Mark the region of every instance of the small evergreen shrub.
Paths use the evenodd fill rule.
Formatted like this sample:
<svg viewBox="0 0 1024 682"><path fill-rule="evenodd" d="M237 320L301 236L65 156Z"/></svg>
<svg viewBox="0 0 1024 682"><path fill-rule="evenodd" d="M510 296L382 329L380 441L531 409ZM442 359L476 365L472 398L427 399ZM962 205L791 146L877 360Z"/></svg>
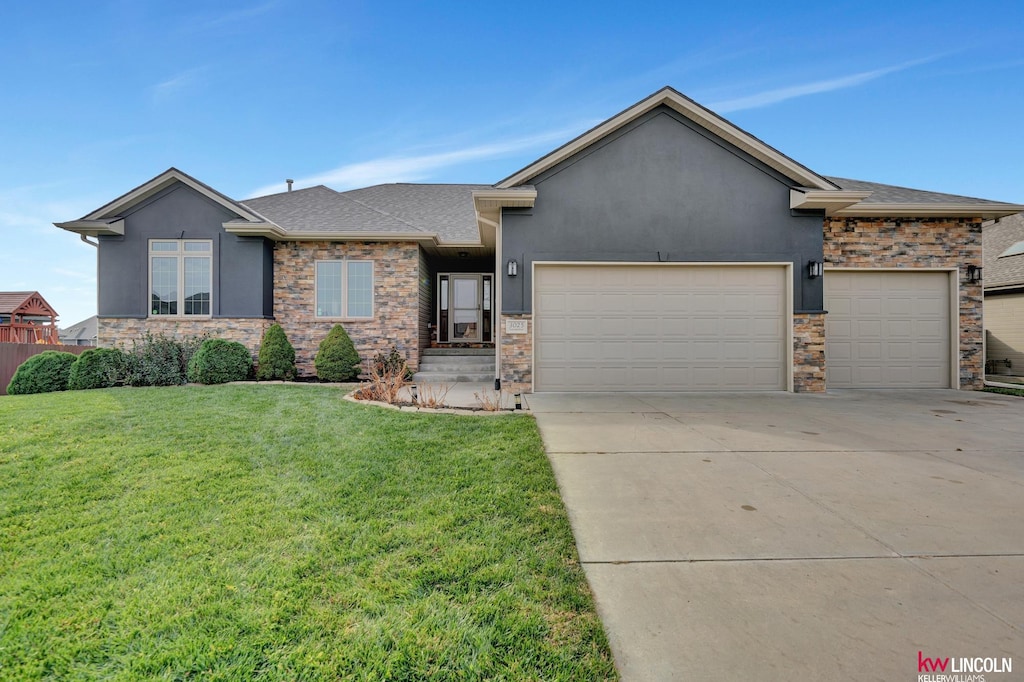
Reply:
<svg viewBox="0 0 1024 682"><path fill-rule="evenodd" d="M124 382L126 378L128 367L128 358L122 351L112 348L97 348L88 350L81 354L73 364L70 371L68 386L70 390L81 390L113 387Z"/></svg>
<svg viewBox="0 0 1024 682"><path fill-rule="evenodd" d="M218 384L248 379L252 371L252 358L247 348L240 343L221 339L206 339L190 359L187 377L189 381L204 384Z"/></svg>
<svg viewBox="0 0 1024 682"><path fill-rule="evenodd" d="M141 342L133 340L133 349L129 357L129 366L127 383L132 386L163 386L180 385L186 383L188 366L190 360L204 339L203 337L191 337L179 340L160 334L154 335L148 331Z"/></svg>
<svg viewBox="0 0 1024 682"><path fill-rule="evenodd" d="M75 354L58 351L45 351L29 358L18 367L7 387L7 393L11 395L18 395L42 393L67 390L71 368L77 359Z"/></svg>
<svg viewBox="0 0 1024 682"><path fill-rule="evenodd" d="M278 324L273 324L264 333L258 356L258 369L256 377L259 380L290 380L294 378L296 373L294 348L288 340L283 328Z"/></svg>
<svg viewBox="0 0 1024 682"><path fill-rule="evenodd" d="M336 382L351 381L358 377L361 369L361 361L350 337L341 325L335 325L330 331L327 336L319 345L317 354L314 360L317 376L321 381Z"/></svg>

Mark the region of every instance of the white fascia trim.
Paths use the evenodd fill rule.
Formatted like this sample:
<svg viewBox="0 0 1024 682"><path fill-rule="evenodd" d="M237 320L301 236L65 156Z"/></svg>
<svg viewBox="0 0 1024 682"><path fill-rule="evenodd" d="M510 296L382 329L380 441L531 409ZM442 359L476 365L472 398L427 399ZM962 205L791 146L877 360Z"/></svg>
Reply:
<svg viewBox="0 0 1024 682"><path fill-rule="evenodd" d="M838 211L860 202L869 197L873 193L869 191L835 190L822 190L807 188L792 188L790 192L790 209L824 209L827 215L832 215Z"/></svg>
<svg viewBox="0 0 1024 682"><path fill-rule="evenodd" d="M124 235L124 218L110 221L98 220L82 220L59 223L53 223L56 227L85 236L97 237L98 236L117 236Z"/></svg>
<svg viewBox="0 0 1024 682"><path fill-rule="evenodd" d="M725 140L802 185L812 188L825 190L836 189L835 185L746 132L671 88L665 88L554 151L496 185L500 189L511 188L524 183L575 154L660 105L668 106L718 137Z"/></svg>
<svg viewBox="0 0 1024 682"><path fill-rule="evenodd" d="M871 204L856 204L837 211L832 215L839 217L970 217L989 219L1004 217L1024 211L1024 205L994 203L990 204L975 204L903 203L876 203Z"/></svg>
<svg viewBox="0 0 1024 682"><path fill-rule="evenodd" d="M171 185L175 181L180 182L236 214L250 221L261 222L266 220L261 216L242 207L176 169L171 169L159 175L109 204L86 216L83 220L96 220L116 215L124 209L142 201Z"/></svg>
<svg viewBox="0 0 1024 682"><path fill-rule="evenodd" d="M534 206L537 195L536 189L496 189L492 190L477 190L472 193L474 203L478 211L489 209L508 207L515 207L528 208Z"/></svg>

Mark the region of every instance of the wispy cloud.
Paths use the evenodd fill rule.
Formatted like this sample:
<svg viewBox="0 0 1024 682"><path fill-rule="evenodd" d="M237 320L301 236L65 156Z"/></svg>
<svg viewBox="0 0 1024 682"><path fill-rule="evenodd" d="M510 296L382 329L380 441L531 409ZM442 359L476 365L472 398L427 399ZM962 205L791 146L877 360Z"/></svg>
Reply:
<svg viewBox="0 0 1024 682"><path fill-rule="evenodd" d="M180 73L166 80L156 84L150 87L151 98L155 104L166 101L178 96L185 91L194 86L199 82L199 77L206 67L196 67Z"/></svg>
<svg viewBox="0 0 1024 682"><path fill-rule="evenodd" d="M709 108L719 113L726 113L762 107L805 96L830 92L855 87L893 73L901 71L935 60L937 55L891 66L830 79L822 80L765 91L747 96L710 103Z"/></svg>
<svg viewBox="0 0 1024 682"><path fill-rule="evenodd" d="M565 142L591 126L596 122L582 122L577 125L524 137L509 139L439 152L416 155L392 156L347 164L325 172L295 180L298 187L305 187L322 184L338 189L346 189L390 182L411 182L428 180L434 171L472 161L499 158L514 154L523 153L558 142ZM282 183L261 187L249 195L258 196L283 191Z"/></svg>
<svg viewBox="0 0 1024 682"><path fill-rule="evenodd" d="M267 13L276 8L280 3L276 0L272 0L261 4L243 8L217 15L204 17L191 23L190 27L193 32L202 30L219 29L237 24Z"/></svg>

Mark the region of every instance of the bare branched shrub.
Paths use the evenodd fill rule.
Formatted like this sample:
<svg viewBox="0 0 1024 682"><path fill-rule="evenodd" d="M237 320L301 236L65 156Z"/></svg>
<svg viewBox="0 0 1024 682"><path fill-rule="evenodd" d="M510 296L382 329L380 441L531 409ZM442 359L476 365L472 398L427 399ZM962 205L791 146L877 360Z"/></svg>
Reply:
<svg viewBox="0 0 1024 682"><path fill-rule="evenodd" d="M423 384L418 387L418 405L422 407L433 408L441 408L446 407L445 399L451 388L446 384L435 385L431 384Z"/></svg>
<svg viewBox="0 0 1024 682"><path fill-rule="evenodd" d="M404 361L400 364L394 363L382 365L375 362L370 362L366 364L367 383L353 394L355 398L363 400L370 400L394 404L400 402L402 389L407 383L407 378L408 369Z"/></svg>
<svg viewBox="0 0 1024 682"><path fill-rule="evenodd" d="M488 411L499 411L502 407L502 399L503 391L485 391L482 393L475 392L474 397L481 410Z"/></svg>

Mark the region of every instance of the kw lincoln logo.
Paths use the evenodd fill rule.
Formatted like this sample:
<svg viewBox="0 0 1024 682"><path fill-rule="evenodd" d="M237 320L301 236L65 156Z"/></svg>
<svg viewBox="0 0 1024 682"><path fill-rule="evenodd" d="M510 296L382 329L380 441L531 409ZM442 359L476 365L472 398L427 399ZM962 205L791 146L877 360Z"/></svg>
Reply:
<svg viewBox="0 0 1024 682"><path fill-rule="evenodd" d="M1012 657L926 657L923 652L918 651L918 682L991 682L998 679L998 675L1012 672Z"/></svg>

